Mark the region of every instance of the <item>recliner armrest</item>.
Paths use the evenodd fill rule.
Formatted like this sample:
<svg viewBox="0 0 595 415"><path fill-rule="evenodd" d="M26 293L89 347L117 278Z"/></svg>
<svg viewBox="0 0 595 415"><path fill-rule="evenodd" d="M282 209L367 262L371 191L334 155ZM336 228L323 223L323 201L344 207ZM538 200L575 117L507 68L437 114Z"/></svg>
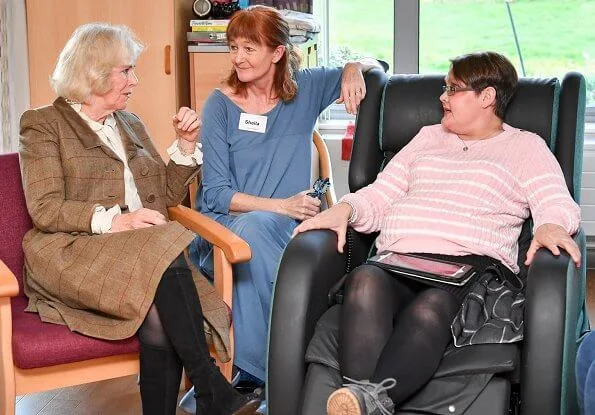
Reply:
<svg viewBox="0 0 595 415"><path fill-rule="evenodd" d="M576 329L580 307L581 274L582 270L577 268L568 254L562 250L560 256L554 256L548 249L542 248L537 252L529 269L526 291L525 322L525 330L522 357L521 380L522 413L556 414L572 413L576 402L574 382L574 361L576 354ZM580 247L584 247L584 234L582 230L574 237Z"/></svg>
<svg viewBox="0 0 595 415"><path fill-rule="evenodd" d="M328 307L327 294L332 285L344 275L348 256L337 252L337 238L334 232L327 230L315 230L299 234L290 241L282 257L275 284L269 336L267 392L269 413L289 415L298 414L306 368L304 359L306 348L314 332L315 324Z"/></svg>
<svg viewBox="0 0 595 415"><path fill-rule="evenodd" d="M1 259L0 261L0 298L7 297L16 297L19 293L19 286L16 278L10 269L6 265Z"/></svg>
<svg viewBox="0 0 595 415"><path fill-rule="evenodd" d="M377 232L369 234L364 234L356 231L351 228L348 228L347 233L345 251L348 252L348 259L347 270L348 272L360 265L368 258L370 251L379 233Z"/></svg>

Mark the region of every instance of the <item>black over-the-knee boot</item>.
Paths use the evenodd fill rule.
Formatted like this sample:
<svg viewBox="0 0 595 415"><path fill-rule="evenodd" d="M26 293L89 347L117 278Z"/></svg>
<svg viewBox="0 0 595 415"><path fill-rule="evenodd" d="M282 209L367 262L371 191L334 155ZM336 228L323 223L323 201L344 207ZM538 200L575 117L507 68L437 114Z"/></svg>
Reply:
<svg viewBox="0 0 595 415"><path fill-rule="evenodd" d="M157 309L153 305L147 314L144 321L139 329L140 351L140 386L143 415L171 415L175 414L182 372L182 363L172 346L162 326Z"/></svg>
<svg viewBox="0 0 595 415"><path fill-rule="evenodd" d="M149 345L141 342L140 347L140 387L143 415L172 415L176 414L177 398L179 393L182 370L182 364L174 350L156 346Z"/></svg>
<svg viewBox="0 0 595 415"><path fill-rule="evenodd" d="M171 266L162 277L154 300L162 322L164 330L181 360L188 376L195 387L197 402L197 414L206 415L240 413L250 414L254 412L248 409L237 412L246 403L251 401L250 408L258 404L254 396L245 396L238 393L226 380L216 365L211 361L204 333L204 322L200 302L190 270L186 267L177 267Z"/></svg>

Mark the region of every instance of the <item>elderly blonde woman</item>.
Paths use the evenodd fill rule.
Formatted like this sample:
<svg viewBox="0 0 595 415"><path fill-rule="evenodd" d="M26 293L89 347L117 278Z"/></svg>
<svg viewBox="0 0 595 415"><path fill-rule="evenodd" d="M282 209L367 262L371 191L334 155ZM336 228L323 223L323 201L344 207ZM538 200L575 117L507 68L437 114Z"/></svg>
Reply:
<svg viewBox="0 0 595 415"><path fill-rule="evenodd" d="M168 150L171 160L164 164L140 119L125 109L136 85L135 63L144 47L127 27L93 23L77 28L60 54L51 82L59 97L50 105L25 112L21 119L20 155L27 206L35 227L24 237L25 269L25 291L29 299L28 311L37 312L43 321L67 325L72 330L94 337L113 340L127 338L138 332L140 341L140 389L144 414L174 414L183 366L197 391L196 400L199 414L252 414L259 403L256 395L241 395L232 388L209 358L203 327L203 316L196 287L182 252L192 239L192 234L177 223L168 221L166 207L178 204L185 196L188 182L198 174L202 158L197 141L200 124L196 113L187 107L180 108L172 121L176 139Z"/></svg>

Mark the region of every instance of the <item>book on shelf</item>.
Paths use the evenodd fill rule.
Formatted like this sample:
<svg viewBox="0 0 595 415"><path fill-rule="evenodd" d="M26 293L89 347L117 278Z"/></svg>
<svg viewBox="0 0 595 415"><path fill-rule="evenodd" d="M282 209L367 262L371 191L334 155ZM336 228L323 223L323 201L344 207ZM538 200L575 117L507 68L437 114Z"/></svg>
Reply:
<svg viewBox="0 0 595 415"><path fill-rule="evenodd" d="M187 41L191 42L192 41L196 41L200 42L205 41L217 41L225 43L227 39L225 32L187 32Z"/></svg>
<svg viewBox="0 0 595 415"><path fill-rule="evenodd" d="M218 25L216 26L191 26L191 31L194 32L216 32L225 33L227 28L226 24L225 26Z"/></svg>
<svg viewBox="0 0 595 415"><path fill-rule="evenodd" d="M199 53L197 52L204 53L204 52L211 53L225 53L229 52L228 46L224 44L188 44L188 52L193 53Z"/></svg>
<svg viewBox="0 0 595 415"><path fill-rule="evenodd" d="M205 27L214 26L227 26L229 22L229 19L212 19L210 20L190 20L190 25L191 27L200 26L207 26Z"/></svg>
<svg viewBox="0 0 595 415"><path fill-rule="evenodd" d="M220 45L227 46L227 42L225 41L206 39L200 39L202 40L198 40L188 41L187 44L190 45Z"/></svg>

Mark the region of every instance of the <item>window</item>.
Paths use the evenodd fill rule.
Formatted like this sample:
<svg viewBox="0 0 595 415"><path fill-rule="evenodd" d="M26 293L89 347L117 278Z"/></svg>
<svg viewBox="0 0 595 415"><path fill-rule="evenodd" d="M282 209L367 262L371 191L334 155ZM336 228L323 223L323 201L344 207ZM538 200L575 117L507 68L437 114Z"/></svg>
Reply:
<svg viewBox="0 0 595 415"><path fill-rule="evenodd" d="M322 20L323 32L319 36L319 58L326 66L341 66L348 61L370 56L386 61L392 69L393 64L394 38L393 0L356 1L352 0L314 0L313 5L314 14ZM332 105L330 109L325 115L325 119L341 120L355 118L345 112L343 105Z"/></svg>
<svg viewBox="0 0 595 415"><path fill-rule="evenodd" d="M472 51L489 50L500 52L512 61L520 76L556 76L561 78L570 70L580 71L587 80L587 106L595 108L595 32L591 29L595 18L595 2L588 0L489 1L485 0L439 1L421 0L419 16L419 73L445 73L449 66L448 58Z"/></svg>
<svg viewBox="0 0 595 415"><path fill-rule="evenodd" d="M338 0L314 0L314 13L322 19L324 30L320 38L323 64L338 65L349 59L356 59L362 56L373 56L388 61L392 72L405 73L447 73L450 58L465 53L480 50L494 50L507 56L515 65L520 76L563 76L567 71L574 70L581 72L587 80L587 120L595 123L595 32L590 28L595 20L595 2L591 0L378 0L371 1ZM345 118L337 105L329 111L332 119Z"/></svg>
<svg viewBox="0 0 595 415"><path fill-rule="evenodd" d="M327 58L326 63L330 66L342 66L345 62L367 56L372 56L387 61L392 67L393 55L394 24L393 13L393 0L358 1L332 0L316 0L314 4L314 13L319 15L328 10L324 24L328 38L328 47L324 48L324 54Z"/></svg>

